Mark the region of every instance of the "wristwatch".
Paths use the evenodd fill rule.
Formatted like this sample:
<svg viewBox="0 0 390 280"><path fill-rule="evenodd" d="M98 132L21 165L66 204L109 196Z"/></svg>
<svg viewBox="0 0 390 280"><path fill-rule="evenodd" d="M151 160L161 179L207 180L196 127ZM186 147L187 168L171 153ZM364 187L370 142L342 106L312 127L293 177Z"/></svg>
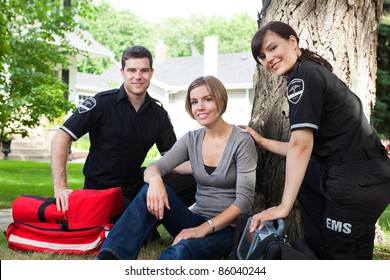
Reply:
<svg viewBox="0 0 390 280"><path fill-rule="evenodd" d="M210 226L212 229L212 233L216 232L215 231L215 226L214 222L210 219L208 220L207 221L207 222Z"/></svg>

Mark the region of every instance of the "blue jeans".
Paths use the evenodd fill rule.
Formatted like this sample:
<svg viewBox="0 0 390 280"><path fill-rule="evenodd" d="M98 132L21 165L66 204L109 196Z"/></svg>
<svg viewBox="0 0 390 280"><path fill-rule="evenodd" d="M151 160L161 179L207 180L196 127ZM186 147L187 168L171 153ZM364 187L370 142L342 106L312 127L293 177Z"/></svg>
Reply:
<svg viewBox="0 0 390 280"><path fill-rule="evenodd" d="M149 213L146 206L146 200L148 184L145 184L141 190L116 223L110 232L99 253L108 252L118 259L136 259L143 243L158 222L155 216ZM232 248L235 229L232 227L227 227L203 238L197 238L181 241L177 244L168 248L161 254L159 259L211 259L228 256ZM177 196L167 184L166 189L169 201L170 209L164 209L164 218L160 221L173 238L183 229L188 228L197 227L208 219L192 212L188 208ZM100 259L98 254L97 259Z"/></svg>

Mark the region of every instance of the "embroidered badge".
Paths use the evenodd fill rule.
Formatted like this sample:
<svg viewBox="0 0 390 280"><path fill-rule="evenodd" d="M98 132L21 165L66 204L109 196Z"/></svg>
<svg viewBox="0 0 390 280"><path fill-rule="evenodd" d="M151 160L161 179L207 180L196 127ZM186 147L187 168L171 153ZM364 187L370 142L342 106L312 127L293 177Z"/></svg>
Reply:
<svg viewBox="0 0 390 280"><path fill-rule="evenodd" d="M289 83L288 88L287 97L290 102L294 104L297 104L303 94L304 90L304 81L301 79L294 79Z"/></svg>
<svg viewBox="0 0 390 280"><path fill-rule="evenodd" d="M95 107L96 105L96 100L92 97L85 100L79 105L78 110L79 113L84 113L89 111Z"/></svg>

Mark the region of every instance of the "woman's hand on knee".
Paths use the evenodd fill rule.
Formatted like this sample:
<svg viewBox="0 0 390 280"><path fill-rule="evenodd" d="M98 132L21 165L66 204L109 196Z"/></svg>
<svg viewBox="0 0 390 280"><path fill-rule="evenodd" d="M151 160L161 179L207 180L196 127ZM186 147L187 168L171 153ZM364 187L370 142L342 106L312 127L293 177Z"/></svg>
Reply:
<svg viewBox="0 0 390 280"><path fill-rule="evenodd" d="M193 238L201 238L205 237L208 233L207 230L203 229L202 225L194 228L183 229L175 238L172 244L172 246L178 243L182 240L185 240Z"/></svg>

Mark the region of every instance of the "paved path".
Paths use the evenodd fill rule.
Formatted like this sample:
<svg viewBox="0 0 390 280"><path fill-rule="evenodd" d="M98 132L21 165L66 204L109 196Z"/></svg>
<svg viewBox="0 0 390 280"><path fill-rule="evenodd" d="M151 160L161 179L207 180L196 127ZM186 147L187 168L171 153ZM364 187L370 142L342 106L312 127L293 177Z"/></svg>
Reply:
<svg viewBox="0 0 390 280"><path fill-rule="evenodd" d="M1 233L5 231L10 223L13 221L12 218L12 210L10 209L0 209L0 229Z"/></svg>

